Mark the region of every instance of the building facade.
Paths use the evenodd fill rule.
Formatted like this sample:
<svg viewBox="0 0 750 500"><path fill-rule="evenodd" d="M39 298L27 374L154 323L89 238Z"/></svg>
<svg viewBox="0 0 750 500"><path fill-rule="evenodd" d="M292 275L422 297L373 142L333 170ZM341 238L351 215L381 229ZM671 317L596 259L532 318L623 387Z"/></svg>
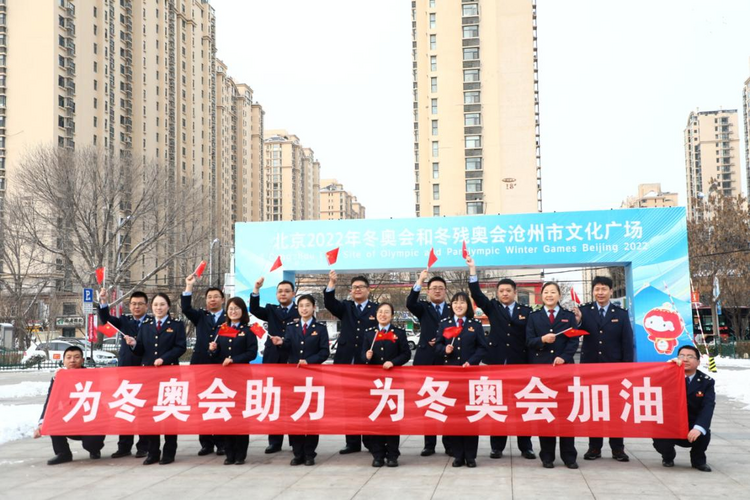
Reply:
<svg viewBox="0 0 750 500"><path fill-rule="evenodd" d="M321 181L321 188L319 191L320 220L365 219L365 207L358 201L356 197L344 189L344 186L335 179L326 179Z"/></svg>
<svg viewBox="0 0 750 500"><path fill-rule="evenodd" d="M678 206L678 194L670 192L662 192L660 183L638 184L638 196L628 196L621 204L621 208L646 208L669 207L674 207Z"/></svg>
<svg viewBox="0 0 750 500"><path fill-rule="evenodd" d="M750 77L744 82L743 89L743 112L742 116L744 137L744 145L745 147L744 154L746 170L746 177L748 189L748 193L750 194Z"/></svg>

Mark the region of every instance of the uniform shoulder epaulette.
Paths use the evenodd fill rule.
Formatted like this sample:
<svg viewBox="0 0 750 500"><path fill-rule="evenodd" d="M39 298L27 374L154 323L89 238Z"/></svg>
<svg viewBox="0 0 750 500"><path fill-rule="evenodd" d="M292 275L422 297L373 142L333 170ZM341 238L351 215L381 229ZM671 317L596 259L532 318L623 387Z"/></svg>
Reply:
<svg viewBox="0 0 750 500"><path fill-rule="evenodd" d="M443 322L449 321L453 318L449 317L445 317L447 318L443 318L442 317L441 322Z"/></svg>
<svg viewBox="0 0 750 500"><path fill-rule="evenodd" d="M588 308L586 307L594 308L595 302L590 302L583 304L578 307L580 308Z"/></svg>
<svg viewBox="0 0 750 500"><path fill-rule="evenodd" d="M374 326L373 326L369 328L366 328L365 332L366 331L374 331L378 328Z"/></svg>

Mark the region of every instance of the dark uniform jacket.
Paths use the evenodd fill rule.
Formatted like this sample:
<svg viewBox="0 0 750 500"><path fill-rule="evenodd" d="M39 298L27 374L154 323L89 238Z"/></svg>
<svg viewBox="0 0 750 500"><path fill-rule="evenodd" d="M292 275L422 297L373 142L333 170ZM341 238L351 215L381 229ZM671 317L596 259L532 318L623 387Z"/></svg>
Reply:
<svg viewBox="0 0 750 500"><path fill-rule="evenodd" d="M126 335L137 338L139 327L139 321L135 319L132 315L124 315L120 317L109 316L109 307L99 305L99 319L101 324L111 323L116 328ZM141 366L142 362L141 358L135 355L123 338L119 338L118 361L118 366L124 367L135 366ZM152 316L146 315L143 319L144 322Z"/></svg>
<svg viewBox="0 0 750 500"><path fill-rule="evenodd" d="M351 300L338 301L335 296L335 290L324 291L324 307L341 321L341 329L339 333L336 352L334 356L334 364L342 364L361 363L361 351L364 340L364 331L378 324L375 316L378 305L372 301L368 301L361 314L355 302Z"/></svg>
<svg viewBox="0 0 750 500"><path fill-rule="evenodd" d="M288 354L286 351L278 349L272 342L271 337L284 337L286 328L290 324L299 321L299 314L296 304L292 303L288 312L285 312L283 306L276 304L267 304L261 308L259 295L251 294L250 299L250 313L268 324L268 336L264 345L263 360L263 364L274 363L286 363Z"/></svg>
<svg viewBox="0 0 750 500"><path fill-rule="evenodd" d="M583 337L581 357L581 363L624 362L632 362L634 358L633 331L627 311L612 303L609 305L603 321L600 316L598 303L594 302L580 306L582 317L580 328L589 332L589 335Z"/></svg>
<svg viewBox="0 0 750 500"><path fill-rule="evenodd" d="M194 349L190 361L191 364L210 364L218 362L218 358L209 356L208 351L208 344L215 338L219 328L226 320L226 312L223 310L217 321L214 322L214 314L204 309L194 309L192 306L192 295L181 295L181 306L183 314L196 326L196 337Z"/></svg>
<svg viewBox="0 0 750 500"><path fill-rule="evenodd" d="M487 354L487 348L486 341L481 322L475 319L466 319L461 332L455 339L447 339L443 336L443 332L447 327L458 326L453 317L442 319L440 325L436 345L437 364L452 365L456 365L460 366L468 361L470 365L478 365ZM452 344L455 350L450 354L446 354L446 346Z"/></svg>
<svg viewBox="0 0 750 500"><path fill-rule="evenodd" d="M688 418L689 428L692 429L696 424L708 432L710 428L712 418L715 405L715 382L711 377L700 371L696 371L695 375L687 387Z"/></svg>
<svg viewBox="0 0 750 500"><path fill-rule="evenodd" d="M308 327L305 335L303 335L302 320L287 325L283 339L283 343L279 348L288 354L288 364L295 364L303 359L309 364L322 364L329 358L329 339L327 329L324 323L317 322L314 317Z"/></svg>
<svg viewBox="0 0 750 500"><path fill-rule="evenodd" d="M541 337L550 333L558 333L577 325L575 315L571 312L560 308L555 319L551 325L545 307L532 313L527 324L526 335L527 345L529 349L529 362L533 364L553 364L555 357L560 357L568 364L574 363L574 357L579 341L578 337L569 338L563 334L557 336L554 343L543 343Z"/></svg>
<svg viewBox="0 0 750 500"><path fill-rule="evenodd" d="M386 340L375 341L374 346L373 345L373 340L380 330L379 326L366 330L364 337L364 343L361 354L362 360L365 364L381 365L387 361L391 362L396 366L401 366L407 363L411 357L411 350L409 348L405 330L390 325L388 331L393 331L396 337L396 341ZM372 345L373 347L373 356L371 360L367 360L366 354Z"/></svg>
<svg viewBox="0 0 750 500"><path fill-rule="evenodd" d="M142 366L153 366L155 360L161 358L164 365L178 365L180 356L186 352L186 336L184 323L168 316L164 320L160 332L156 331L156 318L150 318L143 323L138 334L136 344L132 349L135 354L142 357ZM208 357L207 346L205 356Z"/></svg>
<svg viewBox="0 0 750 500"><path fill-rule="evenodd" d="M424 300L419 300L420 292L412 289L407 299L406 306L409 311L419 320L421 332L415 353L413 365L417 366L435 364L435 347L428 345L430 341L437 338L440 321L444 318L452 317L453 313L450 305L447 301L443 303L442 312L440 316L432 303Z"/></svg>
<svg viewBox="0 0 750 500"><path fill-rule="evenodd" d="M209 351L209 356L218 358L219 362L223 362L227 358L231 358L234 363L246 364L257 358L258 344L256 335L251 332L248 325L242 325L234 328L240 332L234 338L219 336L216 338L217 350L213 351Z"/></svg>
<svg viewBox="0 0 750 500"><path fill-rule="evenodd" d="M51 393L55 381L55 377L54 375L51 379L50 383L46 397L40 417L39 422L40 423L43 421L49 401ZM81 366L81 370L85 368L85 366Z"/></svg>
<svg viewBox="0 0 750 500"><path fill-rule="evenodd" d="M472 298L488 317L490 322L490 330L486 335L488 352L483 361L487 364L523 364L528 363L528 351L526 345L526 326L532 310L530 307L516 303L511 316L507 312L504 305L497 299L490 299L481 291L479 282L470 282L469 287Z"/></svg>

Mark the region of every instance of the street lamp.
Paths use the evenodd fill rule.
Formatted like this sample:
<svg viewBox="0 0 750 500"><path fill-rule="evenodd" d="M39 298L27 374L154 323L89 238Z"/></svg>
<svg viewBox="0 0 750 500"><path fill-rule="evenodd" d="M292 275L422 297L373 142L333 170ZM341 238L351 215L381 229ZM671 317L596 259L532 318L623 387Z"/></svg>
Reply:
<svg viewBox="0 0 750 500"><path fill-rule="evenodd" d="M212 264L213 251L213 248L215 244L220 242L219 238L215 238L210 244L209 255L209 282L212 286L213 283Z"/></svg>

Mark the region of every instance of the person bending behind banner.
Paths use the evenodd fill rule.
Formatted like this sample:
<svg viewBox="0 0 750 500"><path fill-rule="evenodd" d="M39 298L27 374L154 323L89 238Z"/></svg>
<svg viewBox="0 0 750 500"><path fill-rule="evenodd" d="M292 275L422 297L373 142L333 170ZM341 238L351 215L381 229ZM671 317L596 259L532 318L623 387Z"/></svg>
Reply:
<svg viewBox="0 0 750 500"><path fill-rule="evenodd" d="M104 446L105 436L51 436L52 445L55 456L46 462L49 465L56 465L72 461L72 454L67 439L80 440L84 449L89 452L90 459L101 459L101 451ZM63 367L68 370L84 368L84 355L82 349L77 346L70 346L64 351L63 358ZM34 439L41 438L41 431L43 420L45 415L55 378L53 377L50 384L46 400L44 404L38 427L34 431Z"/></svg>
<svg viewBox="0 0 750 500"><path fill-rule="evenodd" d="M715 405L715 383L713 379L697 369L700 364L700 354L697 348L691 345L684 345L678 351L678 357L669 361L684 366L686 390L689 431L685 439L653 439L653 446L662 455L662 466L667 467L674 467L674 460L676 456L675 445L690 448L691 466L703 472L711 472L711 468L706 461L706 452L711 438L710 427Z"/></svg>
<svg viewBox="0 0 750 500"><path fill-rule="evenodd" d="M322 364L329 358L329 339L327 329L324 323L317 322L313 315L315 310L315 300L312 295L306 294L299 297L297 301L297 308L301 321L288 324L283 338L277 337L272 337L272 342L281 350L288 354L287 360L288 364L304 365L309 364ZM289 464L293 466L302 465L311 466L315 464L316 450L319 440L319 435L289 435L294 457Z"/></svg>
<svg viewBox="0 0 750 500"><path fill-rule="evenodd" d="M209 344L209 355L219 360L224 368L233 364L247 364L256 358L258 350L257 336L250 331L248 310L244 300L238 297L233 297L228 300L226 308L227 321L220 326L217 335ZM223 465L241 465L245 463L249 442L249 435L225 435L223 446L226 456Z"/></svg>
<svg viewBox="0 0 750 500"><path fill-rule="evenodd" d="M478 365L487 353L486 340L481 322L474 318L474 311L467 293L458 291L451 300L451 304L454 316L441 321L435 346L438 359L442 359L442 364L447 365L467 367L471 365ZM454 458L452 467L460 467L466 465L472 468L476 466L479 436L445 436L448 442Z"/></svg>
<svg viewBox="0 0 750 500"><path fill-rule="evenodd" d="M577 325L573 312L562 309L559 304L561 295L559 285L554 282L546 282L542 288L543 308L533 312L529 318L526 330L526 342L529 349L530 364L542 364L557 365L574 363L574 356L578 346L579 338L575 337L570 338L560 333ZM578 469L574 437L560 437L560 454L563 461L569 469ZM544 468L554 468L556 437L540 437L540 457Z"/></svg>
<svg viewBox="0 0 750 500"><path fill-rule="evenodd" d="M152 300L152 310L154 318L143 323L136 338L125 335L125 340L137 356L141 356L143 366L179 365L179 359L186 351L186 338L184 325L181 321L173 319L168 315L171 304L169 297L163 293L157 293ZM177 446L177 435L165 435L163 457L160 448L160 435L155 435L147 436L148 442L148 455L142 464L149 465L158 462L163 465L174 462Z"/></svg>
<svg viewBox="0 0 750 500"><path fill-rule="evenodd" d="M378 325L365 331L362 358L365 363L371 365L382 365L383 369L388 370L395 366L403 366L411 357L411 353L406 336L405 330L393 326L392 321L394 314L394 309L392 304L385 302L379 304L376 314ZM385 464L389 467L398 467L400 436L396 435L383 436L374 434L370 439L370 448L373 458L372 467L381 467Z"/></svg>

